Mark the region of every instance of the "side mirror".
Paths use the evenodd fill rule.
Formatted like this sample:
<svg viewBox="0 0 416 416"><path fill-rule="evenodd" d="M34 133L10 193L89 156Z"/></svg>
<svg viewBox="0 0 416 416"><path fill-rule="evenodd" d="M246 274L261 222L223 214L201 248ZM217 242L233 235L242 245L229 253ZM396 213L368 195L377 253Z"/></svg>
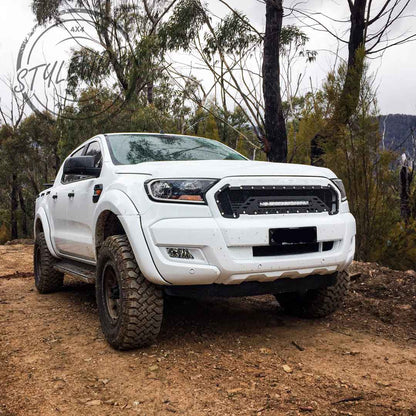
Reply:
<svg viewBox="0 0 416 416"><path fill-rule="evenodd" d="M98 177L102 169L95 167L95 156L78 156L76 157L72 157L66 160L63 170L63 174L68 175L66 174L82 175Z"/></svg>

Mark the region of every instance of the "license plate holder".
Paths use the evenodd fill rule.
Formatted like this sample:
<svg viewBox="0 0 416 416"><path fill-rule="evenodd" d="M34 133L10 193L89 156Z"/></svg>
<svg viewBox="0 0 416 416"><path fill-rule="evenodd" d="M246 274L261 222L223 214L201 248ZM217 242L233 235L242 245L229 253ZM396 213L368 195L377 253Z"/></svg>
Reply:
<svg viewBox="0 0 416 416"><path fill-rule="evenodd" d="M269 229L269 245L281 245L304 244L317 243L317 227L299 227L297 228L279 228Z"/></svg>

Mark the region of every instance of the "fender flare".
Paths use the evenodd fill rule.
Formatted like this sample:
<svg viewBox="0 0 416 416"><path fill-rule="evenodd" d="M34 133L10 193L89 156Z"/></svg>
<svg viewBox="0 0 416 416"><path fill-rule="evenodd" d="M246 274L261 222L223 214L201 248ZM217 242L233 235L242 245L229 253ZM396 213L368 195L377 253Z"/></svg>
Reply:
<svg viewBox="0 0 416 416"><path fill-rule="evenodd" d="M51 240L51 235L49 222L45 211L43 207L40 207L35 216L34 223L34 236L36 240L36 223L39 219L41 222L47 246L51 254L55 257L59 258L59 257L55 251Z"/></svg>
<svg viewBox="0 0 416 416"><path fill-rule="evenodd" d="M107 210L113 212L116 216L135 215L139 215L139 211L127 194L120 190L116 189L110 189L102 195L98 202L95 212L93 222L94 220L94 229L97 220L103 211Z"/></svg>
<svg viewBox="0 0 416 416"><path fill-rule="evenodd" d="M141 271L146 278L153 283L158 284L169 284L162 277L156 267L147 244L142 228L139 211L127 194L120 190L116 189L111 189L105 192L99 200L98 205L93 218L93 230L92 228L94 246L96 246L96 228L99 217L104 211L109 211L116 215L120 221L123 227L131 246L138 265Z"/></svg>

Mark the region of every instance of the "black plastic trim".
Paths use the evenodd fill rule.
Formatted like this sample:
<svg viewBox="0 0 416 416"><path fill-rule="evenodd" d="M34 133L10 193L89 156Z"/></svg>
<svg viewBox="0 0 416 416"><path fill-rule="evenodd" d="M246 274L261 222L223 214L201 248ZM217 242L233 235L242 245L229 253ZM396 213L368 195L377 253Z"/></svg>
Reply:
<svg viewBox="0 0 416 416"><path fill-rule="evenodd" d="M178 296L204 298L207 297L237 297L284 293L297 292L303 292L308 290L317 289L334 285L337 279L337 273L326 275L312 275L302 278L283 278L270 282L258 282L252 281L234 285L215 284L207 285L175 286L163 287L166 294L172 296Z"/></svg>

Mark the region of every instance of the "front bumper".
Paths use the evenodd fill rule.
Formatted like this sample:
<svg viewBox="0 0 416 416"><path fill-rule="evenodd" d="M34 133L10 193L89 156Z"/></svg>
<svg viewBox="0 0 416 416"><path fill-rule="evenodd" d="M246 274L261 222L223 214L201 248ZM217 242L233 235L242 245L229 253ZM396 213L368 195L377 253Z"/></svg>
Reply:
<svg viewBox="0 0 416 416"><path fill-rule="evenodd" d="M270 282L280 278L296 278L314 275L328 275L345 269L354 258L356 226L354 218L349 212L348 203L344 202L339 205L338 213L334 215L323 212L268 215L242 215L238 218L225 218L218 209L215 197L216 192L227 183L231 186L250 185L311 185L326 186L331 183L328 179L319 177L232 177L221 179L206 195L207 205L151 202L147 209L141 212L140 216L124 217L122 221L129 233L129 238L143 274L155 284L176 285L238 284L244 282ZM317 227L317 242L334 242L331 250L300 254L265 256L254 256L253 247L265 246L269 245L269 230L275 228L297 228L300 227ZM192 253L195 259L178 259L169 257L167 248L188 248Z"/></svg>
<svg viewBox="0 0 416 416"><path fill-rule="evenodd" d="M285 277L295 278L316 274L328 274L344 270L353 260L355 248L355 220L349 212L332 216L317 214L306 215L302 217L294 216L282 216L278 218L269 218L259 217L241 218L237 221L230 219L222 219L219 224L218 220L213 218L180 218L160 220L144 231L149 248L156 267L163 278L168 282L175 285L187 285L221 283L226 284L236 284L246 281L266 282ZM254 257L252 247L268 245L269 228L291 228L311 226L317 226L317 242L336 241L331 251L277 256ZM194 260L173 259L168 256L166 247L190 248L196 254Z"/></svg>

